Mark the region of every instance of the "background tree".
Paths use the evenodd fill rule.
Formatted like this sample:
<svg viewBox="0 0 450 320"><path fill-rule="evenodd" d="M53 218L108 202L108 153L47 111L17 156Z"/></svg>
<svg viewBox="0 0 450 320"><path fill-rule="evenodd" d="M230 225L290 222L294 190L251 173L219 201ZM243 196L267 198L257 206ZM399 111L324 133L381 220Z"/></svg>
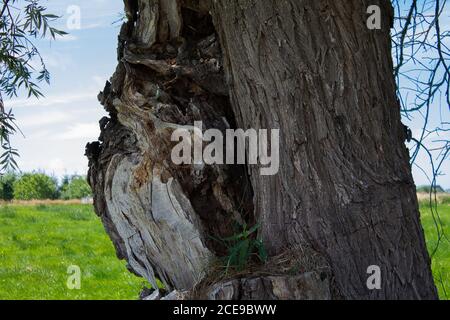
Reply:
<svg viewBox="0 0 450 320"><path fill-rule="evenodd" d="M66 175L63 176L61 182L58 192L60 197L63 191L63 190L67 189L68 186L70 182L71 178L71 176L66 174Z"/></svg>
<svg viewBox="0 0 450 320"><path fill-rule="evenodd" d="M85 177L79 176L74 176L68 179L67 183L63 183L60 189L60 198L65 200L76 199L81 199L92 196L92 191Z"/></svg>
<svg viewBox="0 0 450 320"><path fill-rule="evenodd" d="M305 0L261 1L129 1L125 0L126 19L119 36L119 68L98 98L111 116L102 120L100 141L86 146L90 164L89 181L94 190L95 207L115 245L119 256L128 260L130 268L156 285L156 277L170 290L202 292L207 298L292 298L433 299L437 297L420 222L415 188L405 142L411 136L402 124L395 78L401 67L393 64L391 28L394 24L394 11L389 1L309 1ZM171 161L171 132L178 127L191 124L202 119L205 128L281 129L280 172L275 177L259 176L259 166L175 166ZM226 248L216 239L235 238L245 225L258 225L258 239L262 240L269 254L267 261L224 286L220 270L207 263L227 254ZM378 4L382 14L382 30L368 30L367 25L367 7ZM368 268L371 264L381 267L382 281L381 290L369 290L366 284ZM312 290L298 290L300 285Z"/></svg>
<svg viewBox="0 0 450 320"><path fill-rule="evenodd" d="M437 193L442 193L447 192L439 185L434 186L428 185L424 185L426 186L421 186L417 187L417 192L426 193L434 192L435 191Z"/></svg>
<svg viewBox="0 0 450 320"><path fill-rule="evenodd" d="M17 179L17 177L15 173L10 172L0 176L0 199L7 201L9 201L13 200L14 196L14 184Z"/></svg>
<svg viewBox="0 0 450 320"><path fill-rule="evenodd" d="M57 182L55 178L50 177L45 174L41 173L28 173L23 175L18 179L14 183L13 187L14 191L14 199L21 200L38 200L57 199Z"/></svg>

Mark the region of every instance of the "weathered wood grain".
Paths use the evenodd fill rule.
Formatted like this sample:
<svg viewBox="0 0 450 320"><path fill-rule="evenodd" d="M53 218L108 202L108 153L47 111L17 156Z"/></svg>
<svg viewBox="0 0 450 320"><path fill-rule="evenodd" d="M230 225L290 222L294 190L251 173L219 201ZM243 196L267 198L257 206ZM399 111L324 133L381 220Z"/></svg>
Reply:
<svg viewBox="0 0 450 320"><path fill-rule="evenodd" d="M260 234L272 256L295 247L308 247L329 263L334 280L332 291L346 299L433 299L437 297L419 218L418 208L398 102L393 74L389 28L392 22L392 9L389 0L378 0L383 12L383 29L375 31L366 29L366 8L372 1L290 0L223 0L205 1L125 0L128 21L123 25L119 38L119 63L116 73L98 97L111 116L101 124L102 134L100 141L89 145L86 151L91 163L89 178L95 194L95 207L114 243L119 257L128 260L130 269L153 282L159 277L170 290L189 291L206 273L209 259L226 254L225 247L210 239L234 234L236 222L244 221L251 225L257 221L262 225ZM170 159L170 134L175 128L192 126L195 120L203 120L205 128L281 129L280 172L274 176L259 176L259 166L174 166ZM282 290L273 297L326 297L296 290L293 279L259 278L253 285L269 282ZM366 287L367 266L380 265L382 272L382 290L371 290ZM234 298L234 293L223 293L223 297ZM256 294L265 295L264 289L255 289Z"/></svg>

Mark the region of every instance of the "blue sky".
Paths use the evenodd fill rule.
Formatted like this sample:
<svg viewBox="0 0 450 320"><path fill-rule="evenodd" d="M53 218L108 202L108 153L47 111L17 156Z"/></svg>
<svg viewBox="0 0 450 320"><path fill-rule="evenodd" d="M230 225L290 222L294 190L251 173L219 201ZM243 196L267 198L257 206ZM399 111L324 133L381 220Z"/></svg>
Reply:
<svg viewBox="0 0 450 320"><path fill-rule="evenodd" d="M87 142L97 140L99 134L98 121L104 114L103 108L98 102L96 96L103 88L105 83L113 73L117 63L116 58L117 37L120 25L111 23L118 20L120 14L123 10L123 2L116 0L70 0L42 1L49 11L63 17L56 25L60 28L66 30L71 34L55 41L44 40L38 41L38 46L51 75L51 85L41 85L45 97L40 99L24 99L20 98L5 103L7 108L12 107L18 123L25 136L17 135L13 139L13 143L20 151L19 165L22 171L30 171L41 169L58 176L68 173L86 174L88 162L84 156L84 148ZM72 4L79 6L81 15L81 30L67 30L68 10Z"/></svg>
<svg viewBox="0 0 450 320"><path fill-rule="evenodd" d="M7 109L12 108L18 123L25 136L17 135L13 138L13 145L19 149L21 156L18 162L22 171L42 170L57 176L76 173L84 175L87 171L87 161L84 155L84 149L87 142L97 140L99 134L98 121L105 113L96 96L103 88L106 80L110 78L117 64L116 56L117 37L120 25L112 23L118 20L123 10L122 0L51 0L42 2L51 12L64 17L56 24L59 28L69 31L69 35L55 41L43 40L38 41L38 46L51 74L51 85L41 87L45 97L38 100L20 98L5 102ZM67 22L70 17L68 10L72 5L79 6L81 15L81 29L67 30ZM433 112L432 121L437 124L443 119L450 119L450 111L444 107L444 112ZM425 176L416 166L412 168L417 185L429 184ZM421 120L419 115L411 121L405 121L413 129L414 137L419 134ZM450 188L450 176L442 176L438 182L446 188ZM416 163L426 168L429 162L423 152ZM443 173L450 173L450 161L447 161L442 169ZM443 138L435 136L428 137L428 142ZM448 27L449 14L446 13L446 31Z"/></svg>

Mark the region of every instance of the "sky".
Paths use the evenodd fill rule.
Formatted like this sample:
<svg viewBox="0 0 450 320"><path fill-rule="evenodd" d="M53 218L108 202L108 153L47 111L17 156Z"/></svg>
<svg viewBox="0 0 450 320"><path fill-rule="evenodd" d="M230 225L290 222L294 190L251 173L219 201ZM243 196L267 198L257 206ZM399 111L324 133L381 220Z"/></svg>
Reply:
<svg viewBox="0 0 450 320"><path fill-rule="evenodd" d="M24 135L17 134L12 138L13 145L20 151L19 167L24 172L39 170L58 176L66 174L87 174L87 161L84 155L84 149L87 142L98 140L99 132L98 120L106 114L97 100L97 95L104 87L105 83L113 73L117 64L116 55L117 40L120 24L114 22L118 20L123 9L122 1L115 0L54 0L41 2L50 12L62 16L55 26L69 32L69 35L53 41L46 39L38 41L37 45L51 75L51 85L42 84L41 89L46 97L38 99L24 99L20 97L12 101L5 101L6 108L12 108L20 128ZM74 22L75 11L77 5L81 16L79 28Z"/></svg>
<svg viewBox="0 0 450 320"><path fill-rule="evenodd" d="M37 45L51 74L51 84L40 86L45 97L38 100L19 98L5 102L6 109L12 108L20 128L24 135L17 134L12 139L13 146L19 150L21 156L18 160L20 168L23 172L42 171L60 177L66 174L87 174L87 160L84 155L85 143L97 140L99 133L98 121L106 114L97 100L97 95L103 88L105 83L113 73L117 64L116 55L117 37L121 23L113 23L119 20L124 7L121 0L45 0L41 3L47 7L49 12L62 16L55 26L70 33L52 42L48 39L38 40ZM442 169L442 174L449 174L440 177L438 181L444 188L450 188L450 161L446 161ZM425 175L417 166L413 166L413 174L417 185L430 184ZM405 122L412 128L414 137L419 135L421 121L420 116ZM450 111L444 107L444 113L434 112L431 121L437 124L444 118L450 119ZM425 153L421 153L416 163L428 170L429 162ZM443 138L450 139L447 133L447 137L429 136L428 142ZM78 11L80 15L79 26L73 23ZM446 17L447 31L449 26L447 12Z"/></svg>

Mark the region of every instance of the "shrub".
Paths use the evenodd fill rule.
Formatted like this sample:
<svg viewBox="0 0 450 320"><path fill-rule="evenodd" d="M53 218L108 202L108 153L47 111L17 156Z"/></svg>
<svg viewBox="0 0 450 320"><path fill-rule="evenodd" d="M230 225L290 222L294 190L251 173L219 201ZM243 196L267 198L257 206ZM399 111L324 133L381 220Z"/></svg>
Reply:
<svg viewBox="0 0 450 320"><path fill-rule="evenodd" d="M66 177L64 180L61 189L61 193L60 197L65 200L76 199L80 199L92 196L92 192L90 187L85 178L80 176L75 176L70 179L66 180Z"/></svg>
<svg viewBox="0 0 450 320"><path fill-rule="evenodd" d="M14 196L14 183L17 179L17 178L16 174L12 173L8 173L1 176L0 177L0 199L2 200L9 201L13 200Z"/></svg>
<svg viewBox="0 0 450 320"><path fill-rule="evenodd" d="M14 198L18 200L36 200L55 199L57 196L57 183L55 179L44 174L40 173L30 173L22 175L13 185L14 189Z"/></svg>

